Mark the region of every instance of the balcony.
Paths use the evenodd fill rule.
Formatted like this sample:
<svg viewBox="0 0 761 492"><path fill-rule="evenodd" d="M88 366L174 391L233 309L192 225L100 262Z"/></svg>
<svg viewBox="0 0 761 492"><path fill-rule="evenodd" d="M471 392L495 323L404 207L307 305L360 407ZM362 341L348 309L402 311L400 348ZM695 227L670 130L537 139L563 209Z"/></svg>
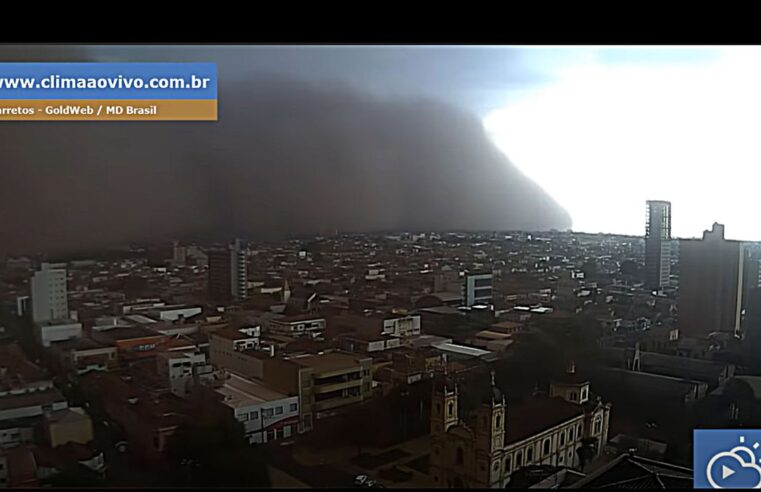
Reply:
<svg viewBox="0 0 761 492"><path fill-rule="evenodd" d="M313 387L313 392L316 394L326 393L334 391L341 390L354 387L358 387L362 384L362 379L355 379L353 380L345 381L328 384L315 384Z"/></svg>
<svg viewBox="0 0 761 492"><path fill-rule="evenodd" d="M313 411L318 412L335 408L359 402L363 399L361 395L351 397L338 397L331 399L319 402L315 402L313 406Z"/></svg>

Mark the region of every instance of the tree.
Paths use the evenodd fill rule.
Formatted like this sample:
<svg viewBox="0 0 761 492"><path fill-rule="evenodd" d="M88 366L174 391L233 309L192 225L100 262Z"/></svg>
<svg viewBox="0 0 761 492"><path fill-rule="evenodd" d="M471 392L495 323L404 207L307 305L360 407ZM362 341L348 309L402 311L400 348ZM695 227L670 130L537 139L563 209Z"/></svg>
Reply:
<svg viewBox="0 0 761 492"><path fill-rule="evenodd" d="M178 484L198 486L269 487L270 481L266 460L260 447L250 445L244 435L244 430L241 423L231 419L215 419L208 416L182 424L168 441L166 451L167 460Z"/></svg>

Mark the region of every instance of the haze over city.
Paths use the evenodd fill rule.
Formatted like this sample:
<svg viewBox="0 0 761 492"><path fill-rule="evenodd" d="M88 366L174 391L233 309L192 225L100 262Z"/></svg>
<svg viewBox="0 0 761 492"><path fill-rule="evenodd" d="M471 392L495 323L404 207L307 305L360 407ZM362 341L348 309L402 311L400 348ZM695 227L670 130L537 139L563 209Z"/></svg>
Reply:
<svg viewBox="0 0 761 492"><path fill-rule="evenodd" d="M0 356L0 487L136 488L140 487L554 489L759 487L761 427L761 242L756 210L761 70L760 48L352 46L47 46L0 46Z"/></svg>
<svg viewBox="0 0 761 492"><path fill-rule="evenodd" d="M189 236L209 232L267 237L280 234L399 229L463 230L572 228L577 231L641 235L645 199L670 200L677 215L672 228L675 237L697 237L714 221L725 223L728 239L761 240L752 215L756 164L761 157L756 145L759 70L755 67L756 48L561 47L291 46L134 46L2 47L0 55L4 60L211 61L218 63L220 83L220 121L214 124L100 125L89 123L16 125L0 128L4 144L2 163L7 192L2 194L0 213L9 233L3 247L15 251L44 240L52 249L73 249L113 242Z"/></svg>

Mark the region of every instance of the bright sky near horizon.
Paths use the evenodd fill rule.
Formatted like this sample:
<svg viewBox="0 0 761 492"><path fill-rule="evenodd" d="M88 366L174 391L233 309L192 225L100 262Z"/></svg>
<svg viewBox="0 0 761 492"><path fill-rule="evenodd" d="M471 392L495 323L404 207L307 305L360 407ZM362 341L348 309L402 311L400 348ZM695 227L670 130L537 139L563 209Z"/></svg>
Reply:
<svg viewBox="0 0 761 492"><path fill-rule="evenodd" d="M508 104L485 115L484 124L494 141L523 172L540 184L572 215L574 231L644 234L645 202L648 198L672 201L672 230L674 237L697 237L715 221L725 224L728 239L761 240L761 222L758 218L761 178L761 49L754 47L721 48L719 57L686 64L646 63L604 63L594 60L568 65L558 72L556 81L526 92Z"/></svg>

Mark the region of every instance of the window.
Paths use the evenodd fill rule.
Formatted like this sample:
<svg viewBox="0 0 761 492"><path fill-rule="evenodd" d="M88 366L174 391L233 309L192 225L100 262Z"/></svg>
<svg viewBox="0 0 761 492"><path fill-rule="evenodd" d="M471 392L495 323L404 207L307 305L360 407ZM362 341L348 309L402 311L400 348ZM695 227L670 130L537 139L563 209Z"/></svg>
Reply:
<svg viewBox="0 0 761 492"><path fill-rule="evenodd" d="M247 422L249 419L249 415L248 413L238 414L238 420L242 422Z"/></svg>
<svg viewBox="0 0 761 492"><path fill-rule="evenodd" d="M298 405L295 403L291 403L289 409L292 413L293 412L297 411Z"/></svg>
<svg viewBox="0 0 761 492"><path fill-rule="evenodd" d="M273 415L273 411L270 407L270 409L264 409L262 410L262 414L263 418L271 418Z"/></svg>
<svg viewBox="0 0 761 492"><path fill-rule="evenodd" d="M516 455L515 464L515 468L516 470L521 467L523 463L522 459L523 457L522 452L519 451Z"/></svg>
<svg viewBox="0 0 761 492"><path fill-rule="evenodd" d="M283 437L286 438L291 436L292 432L291 426L289 425L283 427Z"/></svg>
<svg viewBox="0 0 761 492"><path fill-rule="evenodd" d="M453 402L449 402L448 407L448 416L453 416L454 405Z"/></svg>
<svg viewBox="0 0 761 492"><path fill-rule="evenodd" d="M276 440L276 430L274 429L267 431L267 442Z"/></svg>
<svg viewBox="0 0 761 492"><path fill-rule="evenodd" d="M568 431L568 440L569 442L573 441L573 436L574 436L573 432L573 428L569 428Z"/></svg>
<svg viewBox="0 0 761 492"><path fill-rule="evenodd" d="M283 412L283 407L281 406L279 406L275 408L275 415L281 415Z"/></svg>
<svg viewBox="0 0 761 492"><path fill-rule="evenodd" d="M570 400L575 401L577 401L578 397L578 395L575 391L570 393Z"/></svg>
<svg viewBox="0 0 761 492"><path fill-rule="evenodd" d="M462 447L458 447L456 453L456 463L461 466L464 462L464 453Z"/></svg>
<svg viewBox="0 0 761 492"><path fill-rule="evenodd" d="M496 418L495 426L498 428L500 427L501 421L501 415L497 415Z"/></svg>
<svg viewBox="0 0 761 492"><path fill-rule="evenodd" d="M250 419L253 420L257 420L259 417L259 413L258 411L254 411L250 413Z"/></svg>
<svg viewBox="0 0 761 492"><path fill-rule="evenodd" d="M549 438L547 438L544 440L543 447L543 455L545 456L549 454L550 452L550 450L551 442Z"/></svg>
<svg viewBox="0 0 761 492"><path fill-rule="evenodd" d="M504 461L504 471L505 473L509 473L511 470L511 461L509 456L507 456Z"/></svg>
<svg viewBox="0 0 761 492"><path fill-rule="evenodd" d="M581 438L582 434L582 429L581 424L577 424L576 432L576 436L577 440Z"/></svg>
<svg viewBox="0 0 761 492"><path fill-rule="evenodd" d="M528 464L532 462L533 460L533 447L529 447L526 451L526 463Z"/></svg>
<svg viewBox="0 0 761 492"><path fill-rule="evenodd" d="M581 392L581 399L584 400L587 398L587 388L583 388Z"/></svg>
<svg viewBox="0 0 761 492"><path fill-rule="evenodd" d="M565 432L561 432L559 436L559 446L563 446L565 443Z"/></svg>
<svg viewBox="0 0 761 492"><path fill-rule="evenodd" d="M603 416L599 415L595 417L593 429L594 434L599 434L602 430L602 417Z"/></svg>

